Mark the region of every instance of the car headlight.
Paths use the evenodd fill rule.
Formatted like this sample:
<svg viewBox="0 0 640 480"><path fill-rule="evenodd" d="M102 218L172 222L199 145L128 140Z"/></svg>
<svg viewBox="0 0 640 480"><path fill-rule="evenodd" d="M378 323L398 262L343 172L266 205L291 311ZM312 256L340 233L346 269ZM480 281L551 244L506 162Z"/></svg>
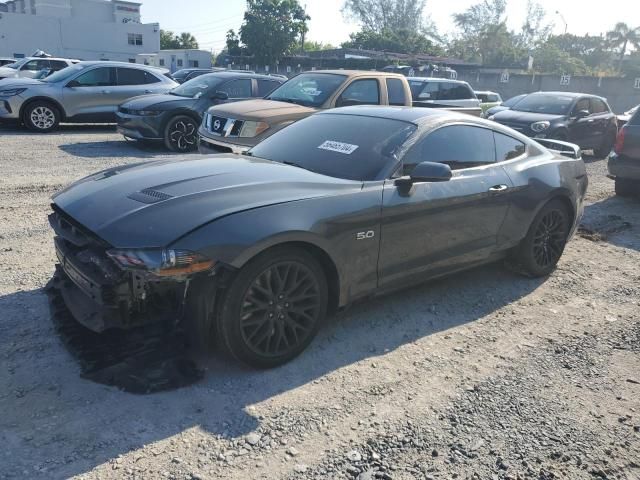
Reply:
<svg viewBox="0 0 640 480"><path fill-rule="evenodd" d="M19 95L28 89L24 88L13 88L15 89L10 89L0 90L0 96L5 97L9 97Z"/></svg>
<svg viewBox="0 0 640 480"><path fill-rule="evenodd" d="M161 113L160 111L148 110L133 110L132 113L133 113L140 116L156 116L160 114Z"/></svg>
<svg viewBox="0 0 640 480"><path fill-rule="evenodd" d="M550 122L548 121L541 121L530 124L530 128L535 132L541 132L549 128L550 126Z"/></svg>
<svg viewBox="0 0 640 480"><path fill-rule="evenodd" d="M245 121L242 126L238 136L241 137L254 137L261 134L269 128L268 124L264 122L249 121Z"/></svg>
<svg viewBox="0 0 640 480"><path fill-rule="evenodd" d="M216 262L198 253L186 250L166 249L111 249L106 252L108 256L114 260L119 266L126 270L146 271L160 277L165 277L182 276L204 271L213 267Z"/></svg>

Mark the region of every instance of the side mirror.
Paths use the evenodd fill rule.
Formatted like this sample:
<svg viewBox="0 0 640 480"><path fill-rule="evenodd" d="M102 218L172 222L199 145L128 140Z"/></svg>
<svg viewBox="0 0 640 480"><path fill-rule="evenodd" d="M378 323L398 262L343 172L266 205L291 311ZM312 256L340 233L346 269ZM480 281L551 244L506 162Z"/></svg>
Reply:
<svg viewBox="0 0 640 480"><path fill-rule="evenodd" d="M581 110L577 112L576 111L575 117L578 119L584 118L590 116L590 112L587 110Z"/></svg>
<svg viewBox="0 0 640 480"><path fill-rule="evenodd" d="M212 99L219 100L227 100L229 99L229 95L225 92L221 91L217 91L213 94Z"/></svg>
<svg viewBox="0 0 640 480"><path fill-rule="evenodd" d="M442 182L449 181L452 177L452 171L449 165L443 163L427 162L424 162L417 164L409 176L399 177L395 182L396 185L402 187L409 187L417 182Z"/></svg>
<svg viewBox="0 0 640 480"><path fill-rule="evenodd" d="M66 84L66 88L67 87L71 88L80 86L80 83L75 80L73 80Z"/></svg>

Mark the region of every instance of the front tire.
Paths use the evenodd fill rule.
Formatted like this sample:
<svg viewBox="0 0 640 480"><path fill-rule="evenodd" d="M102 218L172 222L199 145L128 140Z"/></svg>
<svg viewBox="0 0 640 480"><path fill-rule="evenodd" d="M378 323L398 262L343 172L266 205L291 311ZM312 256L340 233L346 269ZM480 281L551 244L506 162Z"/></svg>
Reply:
<svg viewBox="0 0 640 480"><path fill-rule="evenodd" d="M198 128L197 121L191 117L186 115L178 115L170 119L165 128L164 137L165 146L170 150L176 152L187 152L194 151L197 147L197 132Z"/></svg>
<svg viewBox="0 0 640 480"><path fill-rule="evenodd" d="M617 196L625 197L640 196L640 181L636 181L627 179L619 178L615 178L615 192Z"/></svg>
<svg viewBox="0 0 640 480"><path fill-rule="evenodd" d="M515 261L523 272L532 277L541 277L550 274L555 268L562 255L567 242L570 228L569 219L570 215L564 203L558 200L552 200L544 206L536 216L531 224L527 234L515 251Z"/></svg>
<svg viewBox="0 0 640 480"><path fill-rule="evenodd" d="M317 333L326 316L328 295L327 280L322 268L314 257L302 249L275 248L257 257L246 265L233 280L226 293L218 319L218 330L223 346L232 356L251 367L260 368L272 368L290 361L306 349Z"/></svg>
<svg viewBox="0 0 640 480"><path fill-rule="evenodd" d="M23 121L28 129L44 133L52 131L59 125L60 119L60 112L56 106L49 102L45 101L35 101L27 106L23 115Z"/></svg>

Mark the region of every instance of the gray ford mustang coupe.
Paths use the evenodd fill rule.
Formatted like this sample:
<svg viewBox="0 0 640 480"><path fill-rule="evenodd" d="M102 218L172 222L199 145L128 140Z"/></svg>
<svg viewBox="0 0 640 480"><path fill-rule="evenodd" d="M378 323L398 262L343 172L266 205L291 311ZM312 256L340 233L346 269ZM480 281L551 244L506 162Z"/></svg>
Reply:
<svg viewBox="0 0 640 480"><path fill-rule="evenodd" d="M50 221L54 231L62 298L76 320L94 331L135 328L152 323L183 324L204 345L218 344L242 362L261 368L277 366L294 358L309 345L327 314L361 298L507 257L529 276L545 276L553 270L582 215L587 176L580 149L570 144L545 140L547 147L497 123L450 112L398 107L346 107L316 114L289 126L253 148L247 155L196 156L117 167L81 179L54 196Z"/></svg>

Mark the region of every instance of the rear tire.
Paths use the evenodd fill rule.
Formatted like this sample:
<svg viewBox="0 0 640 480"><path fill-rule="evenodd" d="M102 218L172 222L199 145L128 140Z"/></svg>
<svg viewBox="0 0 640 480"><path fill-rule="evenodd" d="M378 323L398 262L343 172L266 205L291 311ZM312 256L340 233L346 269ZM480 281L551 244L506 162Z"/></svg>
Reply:
<svg viewBox="0 0 640 480"><path fill-rule="evenodd" d="M615 144L617 134L613 131L606 134L600 147L595 149L594 150L594 154L597 158L602 159L608 157Z"/></svg>
<svg viewBox="0 0 640 480"><path fill-rule="evenodd" d="M630 179L615 178L615 191L616 195L623 197L627 197L640 196L640 181L628 180Z"/></svg>
<svg viewBox="0 0 640 480"><path fill-rule="evenodd" d="M327 281L322 268L312 255L300 249L276 248L253 259L235 276L226 292L218 317L218 332L222 345L233 357L254 368L272 368L290 361L306 349L317 333L326 316L328 295Z"/></svg>
<svg viewBox="0 0 640 480"><path fill-rule="evenodd" d="M194 151L197 147L198 133L197 135L198 126L197 121L192 117L185 115L178 115L170 119L165 127L164 136L164 142L166 147L170 150L176 152L187 152Z"/></svg>
<svg viewBox="0 0 640 480"><path fill-rule="evenodd" d="M52 131L59 125L61 115L57 107L50 102L40 100L29 104L26 108L23 114L23 121L27 128L33 131L44 133Z"/></svg>
<svg viewBox="0 0 640 480"><path fill-rule="evenodd" d="M514 252L514 259L522 272L531 277L541 277L550 274L555 268L562 255L567 242L570 228L569 221L570 215L564 203L559 200L552 200L543 207L533 220L526 236Z"/></svg>

